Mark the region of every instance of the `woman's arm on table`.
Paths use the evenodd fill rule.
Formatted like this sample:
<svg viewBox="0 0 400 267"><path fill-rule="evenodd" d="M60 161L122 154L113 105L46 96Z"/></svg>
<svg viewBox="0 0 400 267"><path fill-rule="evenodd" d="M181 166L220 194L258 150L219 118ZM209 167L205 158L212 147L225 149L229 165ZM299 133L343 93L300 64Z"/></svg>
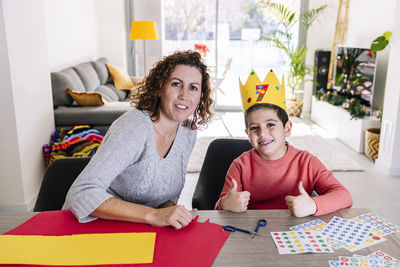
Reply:
<svg viewBox="0 0 400 267"><path fill-rule="evenodd" d="M157 209L142 205L129 202L115 198L109 198L91 213L91 216L104 219L126 221L130 222L145 223L158 227L171 226L176 229L180 229L188 225L192 221L194 217L191 211L187 210L184 206L178 205L168 206L174 202L169 203L169 201L165 202L162 206L167 205L167 206Z"/></svg>

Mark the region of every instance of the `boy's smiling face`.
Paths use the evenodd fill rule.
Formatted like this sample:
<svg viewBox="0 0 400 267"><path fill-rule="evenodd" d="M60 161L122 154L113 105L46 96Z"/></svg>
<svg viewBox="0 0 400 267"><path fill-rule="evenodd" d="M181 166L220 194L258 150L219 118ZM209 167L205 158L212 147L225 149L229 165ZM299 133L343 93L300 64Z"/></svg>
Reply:
<svg viewBox="0 0 400 267"><path fill-rule="evenodd" d="M289 120L285 126L279 118L276 111L268 108L262 108L251 112L247 116L247 129L245 130L250 142L253 147L264 160L276 160L281 158L285 155L287 148L285 143L286 137L290 136L292 124Z"/></svg>

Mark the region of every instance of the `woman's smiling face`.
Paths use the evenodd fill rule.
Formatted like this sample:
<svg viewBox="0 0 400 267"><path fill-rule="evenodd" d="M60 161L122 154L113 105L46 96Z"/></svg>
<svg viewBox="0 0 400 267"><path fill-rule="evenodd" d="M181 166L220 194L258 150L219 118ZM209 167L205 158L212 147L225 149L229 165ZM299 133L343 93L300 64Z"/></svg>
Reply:
<svg viewBox="0 0 400 267"><path fill-rule="evenodd" d="M195 67L180 64L176 66L170 76L160 94L161 102L161 106L160 115L165 117L169 120L177 122L182 122L188 119L195 111L200 101L202 85L202 76L200 71Z"/></svg>

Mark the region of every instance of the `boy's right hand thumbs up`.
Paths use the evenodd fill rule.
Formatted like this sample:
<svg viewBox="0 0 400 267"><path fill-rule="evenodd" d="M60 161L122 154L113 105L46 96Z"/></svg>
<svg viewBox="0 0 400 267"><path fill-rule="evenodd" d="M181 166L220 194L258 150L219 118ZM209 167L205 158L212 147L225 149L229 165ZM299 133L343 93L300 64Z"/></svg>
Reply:
<svg viewBox="0 0 400 267"><path fill-rule="evenodd" d="M232 179L232 186L229 191L227 195L221 200L221 207L223 210L227 210L235 212L242 212L247 210L247 206L249 202L250 197L250 193L247 191L238 192L237 189L237 181L234 179Z"/></svg>
<svg viewBox="0 0 400 267"><path fill-rule="evenodd" d="M233 192L237 192L237 183L235 179L232 179L232 186L229 192L229 193Z"/></svg>

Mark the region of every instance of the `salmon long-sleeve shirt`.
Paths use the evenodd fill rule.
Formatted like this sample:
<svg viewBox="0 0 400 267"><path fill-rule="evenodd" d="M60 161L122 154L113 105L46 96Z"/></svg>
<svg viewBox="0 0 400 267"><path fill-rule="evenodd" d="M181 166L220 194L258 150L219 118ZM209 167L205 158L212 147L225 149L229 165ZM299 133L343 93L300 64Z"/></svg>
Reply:
<svg viewBox="0 0 400 267"><path fill-rule="evenodd" d="M317 209L315 216L327 214L343 208L352 207L352 199L349 192L317 158L308 152L297 149L287 143L288 148L285 155L278 160L268 161L260 157L254 149L244 153L239 157L233 161L227 173L225 183L219 198L215 206L216 209L221 209L220 204L221 199L228 193L232 186L232 179L237 180L237 192L246 191L250 192L250 197L248 209L288 209L284 198L288 195L299 196L298 187L299 182L302 181L304 188L311 197L313 190L319 195L311 198L315 201Z"/></svg>

